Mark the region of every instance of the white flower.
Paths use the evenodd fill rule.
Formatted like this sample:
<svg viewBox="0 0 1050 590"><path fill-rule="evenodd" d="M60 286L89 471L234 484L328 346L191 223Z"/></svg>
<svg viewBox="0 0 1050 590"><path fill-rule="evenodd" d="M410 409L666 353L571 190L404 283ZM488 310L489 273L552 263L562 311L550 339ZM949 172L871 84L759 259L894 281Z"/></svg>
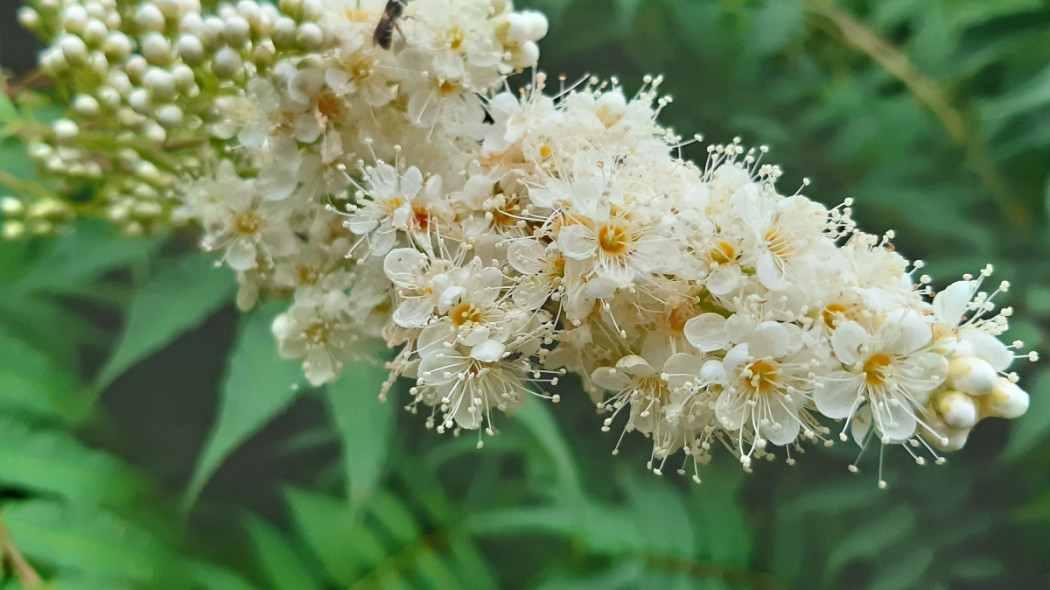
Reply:
<svg viewBox="0 0 1050 590"><path fill-rule="evenodd" d="M884 444L907 440L914 435L930 393L945 380L948 371L947 362L942 355L927 351L932 337L930 327L917 312L903 311L885 316L874 330L866 329L857 322L847 321L837 327L831 339L834 352L843 368L821 378L821 383L813 395L817 408L832 419L851 418L866 403L875 429Z"/></svg>

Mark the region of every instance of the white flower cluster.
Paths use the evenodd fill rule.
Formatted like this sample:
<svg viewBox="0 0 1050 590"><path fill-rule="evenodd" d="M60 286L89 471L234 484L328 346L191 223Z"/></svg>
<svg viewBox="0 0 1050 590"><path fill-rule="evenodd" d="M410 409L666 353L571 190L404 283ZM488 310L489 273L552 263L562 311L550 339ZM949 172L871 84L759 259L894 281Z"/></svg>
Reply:
<svg viewBox="0 0 1050 590"><path fill-rule="evenodd" d="M990 268L936 293L888 241L856 230L848 202L830 210L800 194L782 196L774 187L780 168L760 162L765 150L746 150L737 142L710 148L703 168L680 157L681 139L655 119L670 99L658 96L659 77L629 97L618 84L586 80L548 95L542 73L518 93L509 89L507 75L535 65L547 22L538 12L514 12L508 0L281 0L280 9L246 0L219 8L217 16L202 16L196 0L152 0L134 9L138 37L124 36L113 0L66 0L56 41L43 60L56 73L103 54L111 65L92 69L108 81L93 98L76 98L88 115L134 118L147 135L210 138L194 151L187 178L166 181L177 204L175 219L196 221L204 230L203 244L238 274L240 307L251 308L262 293L291 293L293 303L272 326L282 356L300 360L311 383L333 382L345 364L367 356L366 339L380 336L399 351L389 365L391 379L411 378L412 411L429 406L427 425L440 431L493 433L497 412L512 413L530 394L559 401L545 390L567 372L578 376L603 416L602 430L639 431L654 443L649 467L658 473L678 450L695 471L721 445L747 468L780 446L789 462L802 443L852 437L859 443L900 444L922 462L916 448L958 450L982 417L1019 417L1029 404L1009 368L1021 343L1000 343L1011 310L995 311L991 299L1008 288L981 291Z"/></svg>

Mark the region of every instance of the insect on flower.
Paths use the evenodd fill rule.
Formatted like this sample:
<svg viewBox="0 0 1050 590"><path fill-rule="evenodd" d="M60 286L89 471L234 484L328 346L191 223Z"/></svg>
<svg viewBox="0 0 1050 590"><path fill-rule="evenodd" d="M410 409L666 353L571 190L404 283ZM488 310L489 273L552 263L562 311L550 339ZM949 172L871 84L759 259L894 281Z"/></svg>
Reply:
<svg viewBox="0 0 1050 590"><path fill-rule="evenodd" d="M400 29L397 24L397 19L401 17L405 7L405 0L388 0L384 9L384 13L379 22L373 35L373 43L385 49L390 49L392 44L393 32L396 27L400 33Z"/></svg>

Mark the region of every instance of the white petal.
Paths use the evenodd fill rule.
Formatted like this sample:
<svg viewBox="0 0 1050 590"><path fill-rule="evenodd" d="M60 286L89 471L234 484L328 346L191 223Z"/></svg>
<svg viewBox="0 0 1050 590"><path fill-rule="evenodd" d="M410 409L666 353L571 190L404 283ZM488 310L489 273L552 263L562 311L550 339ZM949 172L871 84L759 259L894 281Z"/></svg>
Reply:
<svg viewBox="0 0 1050 590"><path fill-rule="evenodd" d="M827 417L834 419L846 418L854 408L858 398L863 380L863 375L856 375L843 371L837 371L821 379L820 384L813 393L813 398L818 410Z"/></svg>
<svg viewBox="0 0 1050 590"><path fill-rule="evenodd" d="M581 224L574 224L561 229L558 236L557 241L559 247L565 256L571 258L578 260L584 260L593 256L596 249L596 244L591 231Z"/></svg>
<svg viewBox="0 0 1050 590"><path fill-rule="evenodd" d="M962 280L953 283L935 295L932 303L934 314L938 322L944 323L950 326L957 326L966 312L968 304L973 293L972 281Z"/></svg>
<svg viewBox="0 0 1050 590"><path fill-rule="evenodd" d="M690 343L702 352L707 352L726 349L728 342L724 328L726 320L721 315L713 313L705 313L688 320L684 327L684 334Z"/></svg>
<svg viewBox="0 0 1050 590"><path fill-rule="evenodd" d="M421 280L420 269L424 267L427 257L422 253L410 248L399 248L388 253L384 260L384 271L387 277L398 287L416 287Z"/></svg>
<svg viewBox="0 0 1050 590"><path fill-rule="evenodd" d="M422 297L408 298L400 304L393 314L392 319L398 325L407 328L421 328L425 326L430 318L434 309L433 301L431 299Z"/></svg>
<svg viewBox="0 0 1050 590"><path fill-rule="evenodd" d="M490 339L474 346L471 350L471 356L476 359L482 362L495 362L501 359L506 347L500 342Z"/></svg>
<svg viewBox="0 0 1050 590"><path fill-rule="evenodd" d="M852 365L860 359L861 349L871 339L871 335L860 325L852 321L847 321L839 324L831 337L831 342L834 353L840 362L847 365Z"/></svg>
<svg viewBox="0 0 1050 590"><path fill-rule="evenodd" d="M617 362L616 367L627 374L636 377L641 377L650 376L657 373L647 360L640 356L636 355L628 355L623 357Z"/></svg>
<svg viewBox="0 0 1050 590"><path fill-rule="evenodd" d="M613 392L618 392L633 386L633 381L623 372L611 367L599 367L592 372L591 377L591 381L597 386Z"/></svg>

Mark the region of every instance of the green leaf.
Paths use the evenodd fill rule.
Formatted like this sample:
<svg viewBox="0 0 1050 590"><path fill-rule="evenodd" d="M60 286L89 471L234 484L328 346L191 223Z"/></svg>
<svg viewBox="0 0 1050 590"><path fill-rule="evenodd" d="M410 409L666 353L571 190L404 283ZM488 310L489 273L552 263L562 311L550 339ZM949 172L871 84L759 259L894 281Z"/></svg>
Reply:
<svg viewBox="0 0 1050 590"><path fill-rule="evenodd" d="M5 412L23 412L30 415L70 422L76 422L85 416L90 405L89 396L79 385L73 375L59 366L45 354L26 343L0 330L0 379L0 408Z"/></svg>
<svg viewBox="0 0 1050 590"><path fill-rule="evenodd" d="M634 517L645 543L645 547L648 552L670 556L692 557L696 551L696 544L689 516L679 493L666 479L638 470L633 465L619 471L617 479L629 498Z"/></svg>
<svg viewBox="0 0 1050 590"><path fill-rule="evenodd" d="M905 540L915 530L916 518L914 508L906 505L898 505L873 520L858 523L848 534L838 540L828 556L824 570L826 579L830 580L835 578L845 565L854 560L864 558L874 558L890 547Z"/></svg>
<svg viewBox="0 0 1050 590"><path fill-rule="evenodd" d="M562 434L552 415L547 403L533 399L527 399L523 406L515 412L514 419L528 430L536 439L542 449L547 455L554 469L558 490L575 498L583 498L583 488L575 462L570 451L571 447Z"/></svg>
<svg viewBox="0 0 1050 590"><path fill-rule="evenodd" d="M71 506L48 500L33 500L6 504L3 513L3 520L18 547L36 562L46 563L59 568L70 568L89 575L108 577L145 584L160 579L169 568L172 556L157 539L138 527L109 513L84 506Z"/></svg>
<svg viewBox="0 0 1050 590"><path fill-rule="evenodd" d="M216 269L208 258L192 252L178 260L165 262L157 275L137 292L128 312L127 323L116 351L99 374L98 386L104 388L125 371L139 361L162 348L183 333L197 326L218 309L231 300L234 283L227 269Z"/></svg>
<svg viewBox="0 0 1050 590"><path fill-rule="evenodd" d="M867 587L871 590L904 590L923 587L919 582L927 572L935 557L933 548L921 546L909 546L899 558L890 560L885 564L880 561L875 583Z"/></svg>
<svg viewBox="0 0 1050 590"><path fill-rule="evenodd" d="M22 296L41 290L55 290L61 292L64 286L88 281L99 277L109 271L147 260L160 245L161 240L157 238L121 238L112 228L102 222L85 220L78 223L74 232L53 240L46 254L34 262L31 270L4 290L6 297Z"/></svg>
<svg viewBox="0 0 1050 590"><path fill-rule="evenodd" d="M980 108L985 129L989 135L993 135L1020 115L1033 112L1050 104L1050 67L1046 67L1033 76L1025 83L1014 89L981 103Z"/></svg>
<svg viewBox="0 0 1050 590"><path fill-rule="evenodd" d="M1029 409L1023 416L1012 421L1009 440L1002 453L1003 459L1014 461L1021 459L1025 454L1034 449L1050 434L1050 405L1046 396L1038 394L1050 391L1050 370L1042 370L1027 384L1021 384L1032 397Z"/></svg>
<svg viewBox="0 0 1050 590"><path fill-rule="evenodd" d="M765 3L755 16L750 37L752 41L748 46L750 51L759 56L765 56L773 54L782 49L790 40L794 36L802 32L804 28L804 4L802 0L773 0Z"/></svg>
<svg viewBox="0 0 1050 590"><path fill-rule="evenodd" d="M195 581L202 590L257 590L256 587L237 574L219 566L204 561L197 561L179 564L180 570L189 578Z"/></svg>
<svg viewBox="0 0 1050 590"><path fill-rule="evenodd" d="M183 507L188 510L196 500L206 483L230 453L289 406L300 393L301 370L297 363L278 358L275 343L271 332L272 314L255 313L248 317L229 359L222 387L217 420L207 440L183 499Z"/></svg>
<svg viewBox="0 0 1050 590"><path fill-rule="evenodd" d="M325 586L314 569L307 566L296 550L297 544L268 522L254 515L248 515L245 521L245 525L254 557L254 562L258 564L273 589L278 590L306 590L321 589Z"/></svg>
<svg viewBox="0 0 1050 590"><path fill-rule="evenodd" d="M383 473L392 440L396 414L399 408L395 394L383 402L378 399L379 392L387 378L387 373L382 366L364 362L358 362L345 368L339 380L326 388L328 404L342 439L342 449L347 478L348 496L353 506L357 506L371 496Z"/></svg>
<svg viewBox="0 0 1050 590"><path fill-rule="evenodd" d="M359 519L354 519L347 501L302 490L288 489L285 493L297 537L303 539L324 565L326 572L340 585L349 585L363 573L387 557L387 551L383 544L371 530L364 528Z"/></svg>
<svg viewBox="0 0 1050 590"><path fill-rule="evenodd" d="M63 496L73 502L102 502L116 505L134 498L146 489L145 480L113 456L86 447L67 433L47 430L31 430L24 425L7 418L0 418L0 481L37 491L48 492Z"/></svg>

